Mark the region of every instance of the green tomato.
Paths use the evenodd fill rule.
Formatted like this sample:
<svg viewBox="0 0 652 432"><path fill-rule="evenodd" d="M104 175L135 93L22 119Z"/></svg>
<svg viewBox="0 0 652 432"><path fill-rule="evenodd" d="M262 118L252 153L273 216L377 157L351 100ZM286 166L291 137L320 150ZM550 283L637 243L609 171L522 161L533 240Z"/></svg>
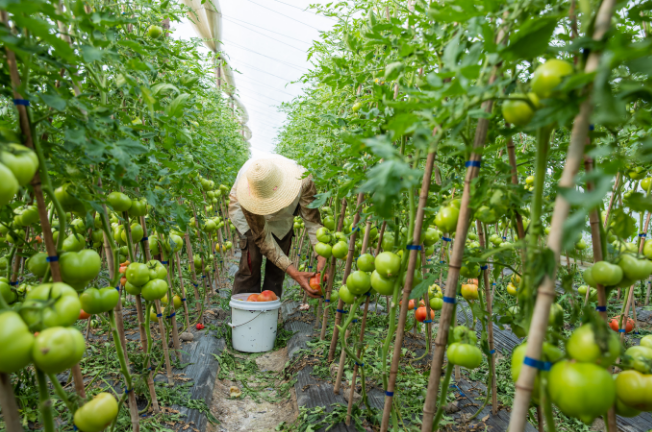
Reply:
<svg viewBox="0 0 652 432"><path fill-rule="evenodd" d="M388 296L393 294L395 282L396 278L386 278L382 276L375 270L371 273L370 283L371 281L371 287L377 292L382 295Z"/></svg>
<svg viewBox="0 0 652 432"><path fill-rule="evenodd" d="M652 411L652 392L649 390L652 389L652 375L647 374L643 374L635 370L626 370L618 374L615 380L616 392L618 399L627 406L642 411Z"/></svg>
<svg viewBox="0 0 652 432"><path fill-rule="evenodd" d="M19 189L19 184L17 180L12 172L8 167L1 163L0 164L0 206L6 205L10 203Z"/></svg>
<svg viewBox="0 0 652 432"><path fill-rule="evenodd" d="M470 369L474 369L480 366L482 359L482 351L476 346L469 344L455 342L449 345L446 352L449 361L454 365L456 365Z"/></svg>
<svg viewBox="0 0 652 432"><path fill-rule="evenodd" d="M592 271L593 267L590 267L585 270L584 271L582 275L584 280L588 285L592 287L596 287L597 286L597 282L595 280L592 275Z"/></svg>
<svg viewBox="0 0 652 432"><path fill-rule="evenodd" d="M2 348L2 354L0 357L0 372L5 373L12 373L17 372L27 366L32 362L32 348L34 344L34 337L18 313L11 311L2 311L0 314L0 345Z"/></svg>
<svg viewBox="0 0 652 432"><path fill-rule="evenodd" d="M29 226L35 224L40 220L37 206L27 206L24 210L20 215L22 226Z"/></svg>
<svg viewBox="0 0 652 432"><path fill-rule="evenodd" d="M335 221L333 217L331 216L326 216L323 220L322 222L324 227L331 231L334 231L335 229Z"/></svg>
<svg viewBox="0 0 652 432"><path fill-rule="evenodd" d="M365 253L358 257L356 263L358 268L362 271L369 273L375 271L375 258L371 254Z"/></svg>
<svg viewBox="0 0 652 432"><path fill-rule="evenodd" d="M625 351L625 355L631 357L631 366L633 369L643 373L650 373L652 366L652 348L647 347L643 346L632 346Z"/></svg>
<svg viewBox="0 0 652 432"><path fill-rule="evenodd" d="M395 238L394 234L390 232L386 232L385 234L384 232L383 238L381 244L383 251L388 252L392 252L395 247Z"/></svg>
<svg viewBox="0 0 652 432"><path fill-rule="evenodd" d="M25 298L24 305L30 309L25 308L21 310L21 314L26 323L33 329L39 331L44 328L63 326L70 326L78 319L81 307L77 292L67 284L60 282L39 285L27 293ZM38 310L31 309L31 307L38 307L51 301L53 304Z"/></svg>
<svg viewBox="0 0 652 432"><path fill-rule="evenodd" d="M80 331L73 327L53 327L42 331L36 338L35 342L32 349L32 355L37 368L46 373L52 373L57 374L69 369L76 364L82 359L85 349L85 343L84 338Z"/></svg>
<svg viewBox="0 0 652 432"><path fill-rule="evenodd" d="M387 278L393 278L397 276L399 272L401 264L401 260L399 256L391 252L381 252L375 259L375 269L380 276Z"/></svg>
<svg viewBox="0 0 652 432"><path fill-rule="evenodd" d="M340 239L332 248L332 255L339 259L345 259L348 253L348 247L347 243L341 240Z"/></svg>
<svg viewBox="0 0 652 432"><path fill-rule="evenodd" d="M519 126L526 126L534 116L534 111L531 105L526 101L521 99L529 99L536 109L539 105L539 100L536 94L532 93L528 93L527 95L520 93L516 93L509 96L511 97L502 104L502 113L506 122Z"/></svg>
<svg viewBox="0 0 652 432"><path fill-rule="evenodd" d="M140 224L135 223L130 226L131 235L132 239L132 244L136 244L140 242L144 235L144 230ZM127 242L126 230L123 229L120 235L123 242L126 244Z"/></svg>
<svg viewBox="0 0 652 432"><path fill-rule="evenodd" d="M432 246L440 240L440 232L436 229L429 227L428 227L425 233L424 246L428 247Z"/></svg>
<svg viewBox="0 0 652 432"><path fill-rule="evenodd" d="M603 337L607 338L607 353L602 351L596 340L595 330L592 324L585 324L573 331L566 344L566 349L569 356L575 360L586 363L593 363L605 368L611 365L620 354L621 346L618 336L607 328L602 329Z"/></svg>
<svg viewBox="0 0 652 432"><path fill-rule="evenodd" d="M98 253L91 249L85 249L78 252L67 252L61 255L59 261L62 279L68 283L78 284L91 281L99 274L101 267L101 259Z"/></svg>
<svg viewBox="0 0 652 432"><path fill-rule="evenodd" d="M511 366L511 374L513 382L517 382L526 355L527 343L523 343L515 348L512 353ZM548 342L543 343L541 359L544 361L555 363L565 356L561 350ZM537 373L533 384L532 399L534 403L538 405L539 401L540 389L539 390L540 381Z"/></svg>
<svg viewBox="0 0 652 432"><path fill-rule="evenodd" d="M127 281L125 284L125 289L129 294L134 295L140 295L142 290L142 287L134 285Z"/></svg>
<svg viewBox="0 0 652 432"><path fill-rule="evenodd" d="M652 272L652 263L646 259L638 259L631 255L627 254L623 254L618 262L618 266L622 269L625 278L635 281L647 279Z"/></svg>
<svg viewBox="0 0 652 432"><path fill-rule="evenodd" d="M36 276L40 278L44 276L46 272L48 267L47 258L47 254L43 252L38 252L30 257L26 262L28 270Z"/></svg>
<svg viewBox="0 0 652 432"><path fill-rule="evenodd" d="M573 73L573 65L565 61L557 59L551 59L538 67L535 71L531 83L532 90L538 97L543 99L552 97L555 93L554 90L562 81L564 77Z"/></svg>
<svg viewBox="0 0 652 432"><path fill-rule="evenodd" d="M170 233L169 239L168 241L170 246L170 250L176 253L177 252L181 251L183 247L183 240L179 235L171 234Z"/></svg>
<svg viewBox="0 0 652 432"><path fill-rule="evenodd" d="M17 294L6 281L0 281L0 293L7 304L11 304L15 302L18 298Z"/></svg>
<svg viewBox="0 0 652 432"><path fill-rule="evenodd" d="M125 193L115 191L110 193L107 197L107 203L112 207L114 211L119 212L123 212L128 211L132 205L132 201Z"/></svg>
<svg viewBox="0 0 652 432"><path fill-rule="evenodd" d="M39 163L36 153L28 147L18 144L9 144L2 147L2 151L0 153L0 159L5 166L10 169L20 186L25 186L30 182L38 169Z"/></svg>
<svg viewBox="0 0 652 432"><path fill-rule="evenodd" d="M357 270L359 271L352 272L348 277L346 281L346 285L352 295L359 296L364 294L370 290L371 286L371 281L369 275L363 271Z"/></svg>
<svg viewBox="0 0 652 432"><path fill-rule="evenodd" d="M606 286L614 286L621 282L624 274L622 268L606 261L601 261L594 264L590 273L590 275L596 283Z"/></svg>
<svg viewBox="0 0 652 432"><path fill-rule="evenodd" d="M434 297L429 300L430 309L435 310L435 311L440 310L443 308L443 298Z"/></svg>
<svg viewBox="0 0 652 432"><path fill-rule="evenodd" d="M150 270L147 264L140 263L134 262L136 263L130 263L127 267L125 274L127 281L133 285L141 287L150 281Z"/></svg>
<svg viewBox="0 0 652 432"><path fill-rule="evenodd" d="M456 229L459 216L459 208L453 205L449 205L440 209L435 218L435 223L440 230L445 233L450 233L455 231Z"/></svg>
<svg viewBox="0 0 652 432"><path fill-rule="evenodd" d="M83 203L75 196L71 192L75 188L70 184L65 184L54 190L55 196L63 208L67 212L84 212L85 210Z"/></svg>
<svg viewBox="0 0 652 432"><path fill-rule="evenodd" d="M329 244L321 243L322 242L316 244L315 247L315 251L318 255L328 259L332 256L332 248Z"/></svg>
<svg viewBox="0 0 652 432"><path fill-rule="evenodd" d="M90 314L98 314L112 310L117 304L120 299L119 291L112 287L108 287L100 289L94 288L89 288L80 294L80 300L82 308L84 311Z"/></svg>
<svg viewBox="0 0 652 432"><path fill-rule="evenodd" d="M317 231L316 233L316 237L319 242L326 243L330 243L331 239L331 236L329 231L328 228L324 227L320 227Z"/></svg>
<svg viewBox="0 0 652 432"><path fill-rule="evenodd" d="M346 285L344 285L340 288L339 293L339 297L344 303L349 304L353 304L355 301L355 297L349 290Z"/></svg>
<svg viewBox="0 0 652 432"><path fill-rule="evenodd" d="M652 335L647 335L640 339L640 346L649 347L647 348L652 348Z"/></svg>
<svg viewBox="0 0 652 432"><path fill-rule="evenodd" d="M86 244L84 237L78 234L74 234L69 235L66 239L64 239L62 247L63 251L68 252L78 252L84 249Z"/></svg>
<svg viewBox="0 0 652 432"><path fill-rule="evenodd" d="M330 298L330 304L337 304L340 297L339 292L339 291L334 289L331 291Z"/></svg>
<svg viewBox="0 0 652 432"><path fill-rule="evenodd" d="M118 411L118 405L114 396L109 393L101 392L95 396L92 400L86 403L74 412L74 425L82 432L100 432L106 429L113 421L117 417Z"/></svg>
<svg viewBox="0 0 652 432"><path fill-rule="evenodd" d="M141 293L141 295L145 300L150 301L158 300L162 298L167 294L168 286L167 282L162 279L152 279L143 286Z"/></svg>
<svg viewBox="0 0 652 432"><path fill-rule="evenodd" d="M568 416L578 418L588 425L596 418L606 414L616 401L616 385L610 373L605 369L592 363L582 363L563 360L553 365L549 374L548 385L549 394L552 401L562 412Z"/></svg>
<svg viewBox="0 0 652 432"><path fill-rule="evenodd" d="M147 201L145 198L143 198L132 200L132 204L128 211L130 217L139 217L147 215Z"/></svg>
<svg viewBox="0 0 652 432"><path fill-rule="evenodd" d="M18 229L14 229L14 233L10 232L7 233L5 238L8 243L15 244L20 240L18 239L23 239L25 238L25 234L24 230Z"/></svg>

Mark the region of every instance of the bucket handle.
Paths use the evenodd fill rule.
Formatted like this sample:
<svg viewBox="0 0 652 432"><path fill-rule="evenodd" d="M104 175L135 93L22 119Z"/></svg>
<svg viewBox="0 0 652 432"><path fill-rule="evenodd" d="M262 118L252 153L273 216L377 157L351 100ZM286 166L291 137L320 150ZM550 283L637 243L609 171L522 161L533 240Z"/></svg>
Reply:
<svg viewBox="0 0 652 432"><path fill-rule="evenodd" d="M227 325L231 327L232 329L240 326L245 325L253 321L257 318L263 313L261 312L268 312L266 311L260 311L260 313L258 314L253 318L246 322L236 325L235 325L231 322L230 321Z"/></svg>

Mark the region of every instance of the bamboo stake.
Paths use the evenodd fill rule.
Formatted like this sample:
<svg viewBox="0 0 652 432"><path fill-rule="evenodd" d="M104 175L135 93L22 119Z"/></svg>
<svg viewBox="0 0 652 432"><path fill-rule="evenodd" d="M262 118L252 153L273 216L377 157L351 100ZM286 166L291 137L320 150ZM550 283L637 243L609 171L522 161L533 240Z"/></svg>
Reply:
<svg viewBox="0 0 652 432"><path fill-rule="evenodd" d="M588 135L589 121L592 110L591 93L587 92L586 98L582 103L574 122L567 154L567 160L559 183L559 187L567 187L571 188L575 186L574 178L579 169L583 156L585 143ZM551 277L546 276L539 287L528 338L526 357L536 360L541 359L541 351L550 312L550 307L555 297L554 282L557 268L555 267ZM510 432L520 432L524 429L534 380L538 370L523 363L519 378L516 384L516 391L509 429ZM555 253L555 262L559 263L563 230L563 224L570 212L570 204L559 194L556 199L548 242L548 247ZM594 31L593 40L601 40L610 26L611 17L615 6L615 0L605 0L601 4L596 17ZM591 73L596 70L600 60L600 54L596 51L591 51L586 62L585 73Z"/></svg>
<svg viewBox="0 0 652 432"><path fill-rule="evenodd" d="M612 194L610 198L609 204L605 214L604 221L603 223L604 229L608 229L607 224L609 217L609 215L612 209L616 196L616 192L618 191L619 183L621 179L621 174L619 171L616 176L616 178L613 189Z"/></svg>
<svg viewBox="0 0 652 432"><path fill-rule="evenodd" d="M184 284L182 271L180 263L180 256L179 252L175 252L176 260L176 265L180 282L181 289L183 297L182 298L182 302L184 307L185 317L185 325L186 329L190 327L189 318L189 313L186 298L186 292Z"/></svg>
<svg viewBox="0 0 652 432"><path fill-rule="evenodd" d="M166 368L166 375L168 380L168 384L173 385L174 381L173 377L164 324L162 319L159 319L159 332L161 336L161 342ZM145 217L141 216L140 220L144 236L142 242L141 240L145 262L149 262L152 258L149 246L148 233ZM157 299L154 303L154 307L158 318L162 317L160 305L159 301ZM152 401L154 412L160 411L158 407L158 402L156 399L156 394L154 390L154 394ZM148 380L148 385L150 387L150 395L154 389L153 377L152 376L150 385L150 380ZM145 367L149 367L148 363Z"/></svg>
<svg viewBox="0 0 652 432"><path fill-rule="evenodd" d="M386 228L386 221L383 221L380 232L379 231L378 243L375 251L374 256L377 256L380 252L383 238Z"/></svg>
<svg viewBox="0 0 652 432"><path fill-rule="evenodd" d="M344 370L346 356L346 352L343 348L341 352L338 371L334 388L334 393L338 395ZM358 230L357 228L351 236L352 240L349 245L349 258L351 258L354 253L355 245L355 240L354 236ZM363 239L364 246L368 245L370 230L370 220L367 220L367 227ZM358 211L355 216L359 218L359 209L361 202L361 194L359 194L358 201ZM345 337L345 341L348 340L350 333L350 325L347 329ZM351 270L351 266L348 273L345 269L345 275L343 281L345 281ZM369 296L366 301L366 308L368 308ZM356 385L352 382L351 386L352 390ZM355 313L351 308L348 313ZM351 404L352 398L349 398L349 404ZM356 226L358 222L354 222L354 226ZM362 254L366 249L364 247ZM356 364L356 366L354 370L358 369ZM363 336L361 332L361 339ZM347 265L349 260L347 259ZM353 247L353 250L350 248Z"/></svg>
<svg viewBox="0 0 652 432"><path fill-rule="evenodd" d="M168 303L171 307L170 308L171 312L169 316L162 317L170 319L170 323L172 330L172 337L175 354L178 360L181 361L180 346L178 331L176 320L176 313L174 307L172 286L171 273L171 267L169 263L171 256L166 257L169 260L161 262L168 268L167 276L168 288Z"/></svg>
<svg viewBox="0 0 652 432"><path fill-rule="evenodd" d="M423 247L419 243L428 195L429 188L433 172L434 161L436 156L434 149L431 149L428 154L421 187L421 191L412 236L412 245L419 245L418 248L412 248L409 253L407 272L403 289L402 303L400 307L399 319L396 337L394 343L394 351L389 376L388 385L385 394L385 401L381 427L381 432L385 432L388 430L390 417L393 401L393 397L403 342L405 325L409 304L409 298L412 290L412 286L417 259L418 249ZM460 244L464 244L465 235Z"/></svg>
<svg viewBox="0 0 652 432"><path fill-rule="evenodd" d="M345 284L352 267L352 263L355 247L355 242L357 231L351 233L349 241L349 248L343 276L342 283ZM333 359L338 341L339 340L338 333L339 333L338 326L341 321L341 313L336 311L335 322L329 352L329 362ZM356 212L354 218L353 225L357 227L360 217L360 207L363 200L363 194L359 192L357 200ZM338 305L336 310L342 310L344 303L341 297L338 301ZM326 312L325 314L321 332L325 332L325 326L327 322ZM343 222L343 215L340 222Z"/></svg>
<svg viewBox="0 0 652 432"><path fill-rule="evenodd" d="M353 226L355 227L349 239L349 248L342 282L345 284L352 268L353 257L355 252L355 243L357 232L359 229L357 226L360 220L360 208L364 197L362 193L359 193L358 196L356 208L356 212L354 216ZM346 354L345 350L342 349L340 357L339 367L334 389L334 394L339 394L339 388L340 388ZM331 347L333 347L333 343L337 344L338 334L337 323L334 329ZM336 322L339 323L341 319L341 312L337 311L336 314ZM348 327L345 336L345 340L348 340L350 333L350 327ZM343 304L338 306L337 310L342 310ZM353 313L353 311L349 309L349 313Z"/></svg>
<svg viewBox="0 0 652 432"><path fill-rule="evenodd" d="M22 432L23 429L14 393L9 374L3 373L0 372L0 406L2 409L2 417L8 432Z"/></svg>
<svg viewBox="0 0 652 432"><path fill-rule="evenodd" d="M487 332L489 349L491 353L489 364L492 383L491 389L492 395L492 414L496 415L498 410L497 389L495 366L494 340L492 314L492 305L493 299L490 284L488 268L482 271L484 280L487 316ZM480 245L482 249L486 249L486 242L485 233L482 224L479 220L476 220L476 226Z"/></svg>
<svg viewBox="0 0 652 432"><path fill-rule="evenodd" d="M136 306L137 318L139 329L139 334L141 345L143 352L147 352L147 340L145 332L145 323L143 317L143 311L141 297L140 295L136 295ZM129 221L128 213L123 211L124 224L123 224L128 242L130 258L136 263L135 253L133 249L133 238L131 233L131 229ZM125 347L125 354L127 351Z"/></svg>
<svg viewBox="0 0 652 432"><path fill-rule="evenodd" d="M508 157L511 169L511 180L513 185L518 185L518 178L516 161L515 152L515 146L513 140L510 135L507 145ZM525 233L523 224L522 217L518 211L514 210L517 227L517 231L519 239L525 239ZM522 258L524 258L524 252L522 252Z"/></svg>
<svg viewBox="0 0 652 432"><path fill-rule="evenodd" d="M471 183L478 175L481 156L478 152L485 144L489 123L487 118L480 118L478 122L475 134L474 143L469 165L466 172L464 186L456 232L456 240L453 244L453 252L449 260L449 269L446 283L445 298L453 299L449 302L445 301L440 314L439 327L436 339L427 393L423 411L422 432L431 432L439 388L444 355L448 340L448 334L453 316L454 303L455 299L464 249L472 213L469 207L471 188ZM484 112L492 112L493 101L489 100L483 103ZM493 83L497 77L495 67L488 82ZM498 40L502 40L502 30L499 35Z"/></svg>
<svg viewBox="0 0 652 432"><path fill-rule="evenodd" d="M336 258L332 255L329 270L328 283L325 295L325 302L330 304L330 296L334 282L336 266ZM346 198L342 198L342 206L341 213L337 222L336 231L342 231L347 203ZM328 309L326 306L323 313L321 333L320 334L320 339L324 341L328 318ZM331 345L332 354L330 350L328 360L330 363L333 359L334 351L333 342ZM337 308L341 309L343 303L341 299L339 299ZM339 325L339 315L337 315L335 325Z"/></svg>

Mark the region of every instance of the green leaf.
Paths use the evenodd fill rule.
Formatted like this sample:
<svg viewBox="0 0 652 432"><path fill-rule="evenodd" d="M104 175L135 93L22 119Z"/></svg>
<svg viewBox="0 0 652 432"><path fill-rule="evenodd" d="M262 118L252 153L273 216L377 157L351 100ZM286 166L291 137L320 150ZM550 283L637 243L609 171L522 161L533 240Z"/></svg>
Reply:
<svg viewBox="0 0 652 432"><path fill-rule="evenodd" d="M409 299L419 299L423 298L424 294L427 294L429 286L435 283L437 279L436 275L432 273L428 273L427 277L423 280L416 286L414 288L411 292Z"/></svg>
<svg viewBox="0 0 652 432"><path fill-rule="evenodd" d="M57 95L49 94L44 94L42 93L38 95L43 101L45 103L52 108L59 111L63 111L66 107L66 100Z"/></svg>
<svg viewBox="0 0 652 432"><path fill-rule="evenodd" d="M86 45L82 45L81 48L82 55L85 62L90 63L101 60L103 56L103 52L99 49L92 46Z"/></svg>
<svg viewBox="0 0 652 432"><path fill-rule="evenodd" d="M533 17L520 26L520 28L511 35L509 44L501 53L503 58L508 61L533 58L545 53L548 47L549 41L559 21L558 17L552 16L546 17Z"/></svg>
<svg viewBox="0 0 652 432"><path fill-rule="evenodd" d="M170 102L170 103L166 109L167 114L172 117L180 117L184 114L184 110L185 106L188 101L192 96L192 95L185 93L180 95Z"/></svg>

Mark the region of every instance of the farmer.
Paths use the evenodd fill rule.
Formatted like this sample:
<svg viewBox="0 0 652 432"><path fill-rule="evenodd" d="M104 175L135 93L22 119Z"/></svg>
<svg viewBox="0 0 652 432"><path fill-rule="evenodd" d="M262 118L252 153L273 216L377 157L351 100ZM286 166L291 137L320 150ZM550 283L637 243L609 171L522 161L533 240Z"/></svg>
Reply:
<svg viewBox="0 0 652 432"><path fill-rule="evenodd" d="M309 279L318 273L298 271L288 257L294 235L293 230L294 216L302 216L312 246L317 245L316 232L322 226L319 211L308 207L315 199L316 189L311 176L302 179L305 170L295 162L280 155L273 155L262 158L248 160L240 170L230 194L229 216L237 231L239 238L239 246L242 252L239 268L235 275L233 294L261 292L262 264L263 256L267 257L262 290L272 290L280 299L282 292L285 273L294 279L309 296L315 298L319 297L318 292L310 288ZM327 260L319 256L316 271L321 272Z"/></svg>

